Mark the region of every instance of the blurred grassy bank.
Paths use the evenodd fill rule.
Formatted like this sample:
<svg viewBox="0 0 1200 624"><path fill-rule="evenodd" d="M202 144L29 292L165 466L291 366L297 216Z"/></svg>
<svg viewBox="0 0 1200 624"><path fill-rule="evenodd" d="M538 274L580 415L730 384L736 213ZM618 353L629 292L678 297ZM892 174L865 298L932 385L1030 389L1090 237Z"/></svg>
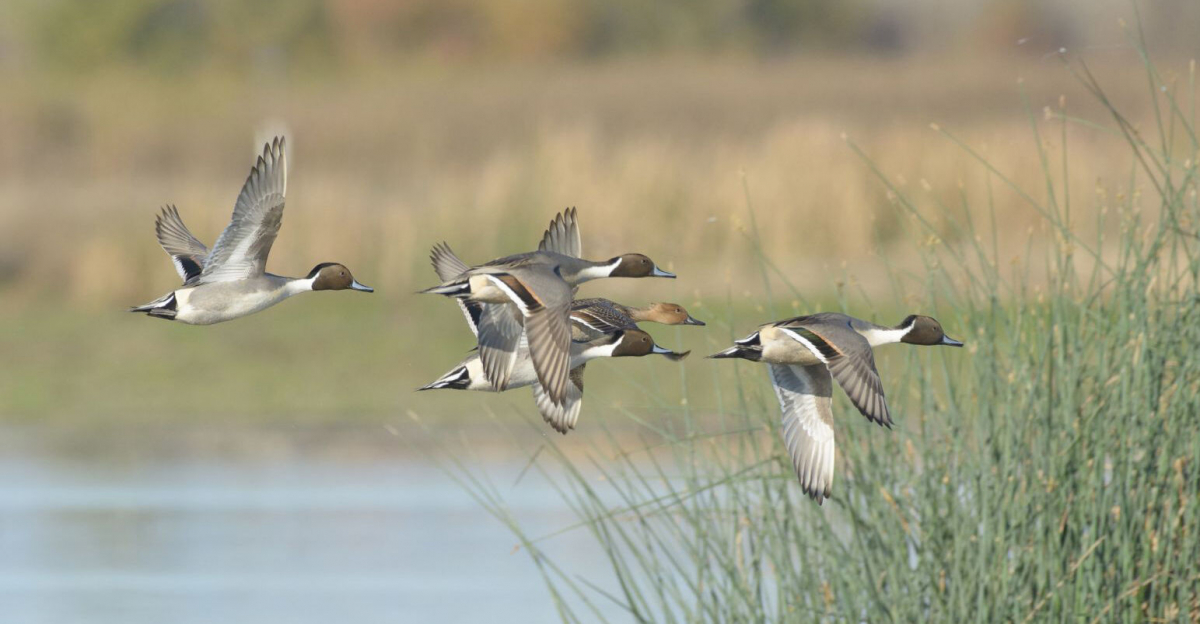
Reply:
<svg viewBox="0 0 1200 624"><path fill-rule="evenodd" d="M1119 139L1084 125L1035 139L1027 117L1100 116L1056 60L932 59L922 63L845 58L775 63L668 61L537 67L369 70L317 82L202 74L187 82L108 70L65 84L52 76L14 75L15 90L0 112L0 227L1 417L8 419L386 419L417 405L454 418L498 405L529 409L527 393L415 396L409 391L451 367L471 345L451 303L410 294L432 282L426 251L444 238L471 262L533 247L550 216L567 205L580 207L586 255L600 257L640 250L680 273L679 281L621 280L588 286L585 292L626 302L677 301L714 325L698 332L653 329L667 344L704 351L762 321L786 314L840 308L890 324L921 305L922 248L969 243L954 220L995 213L995 261L1038 282L1046 267L1023 264L1025 255L1055 245L1055 237L1026 198L990 181L949 139L928 127L932 120L977 148L1023 189L1041 186L1042 165L1027 156L1039 141L1053 160L1066 140L1074 150L1065 185L1071 195L1099 210L1130 195L1128 159L1111 149ZM207 328L180 327L122 313L174 287L178 279L152 236L157 206L174 202L199 238L210 243L224 225L259 140L286 132L291 147L288 212L268 269L301 276L317 261L341 260L378 293L311 295L239 322ZM589 407L617 400L624 387L605 375L677 379L663 362L623 362L589 373ZM936 236L903 210L843 140L844 132L871 157L890 182L938 209L927 212ZM1136 118L1147 118L1127 54L1104 67L1101 77ZM797 291L767 306L757 251L750 245L752 213L762 249ZM1122 224L1085 219L1078 224L1082 236ZM712 388L691 388L689 398L703 407ZM896 291L896 275L914 282L915 291Z"/></svg>
<svg viewBox="0 0 1200 624"><path fill-rule="evenodd" d="M225 75L201 76L187 82L153 80L141 74L103 73L68 84L18 75L0 123L0 285L7 299L58 298L77 305L113 306L154 297L174 280L151 234L157 207L173 202L200 239L211 242L224 225L253 155L270 134L287 133L292 150L288 213L270 262L275 273L303 274L319 260L340 260L387 293L412 291L427 282L426 250L443 238L476 261L530 246L555 212L572 204L582 209L588 254L606 257L628 250L640 250L685 272L692 289L745 281L757 271L740 247L748 190L763 228L763 241L804 287L824 287L823 264L859 266L864 280L878 251L891 252L893 262L913 258L885 192L841 141L850 135L896 183L954 204L963 188L981 189L982 174L964 163L959 150L928 128L931 121L953 129L1019 182L1035 184L1040 167L1025 156L1033 143L1015 80L1022 76L1032 114L1076 98L1057 60L1006 62L944 59L928 63L842 60L771 64L673 63L442 71L411 69L319 82L237 80ZM1094 194L1098 179L1115 192L1122 191L1126 163L1109 158L1102 136L1085 131L1071 134L1081 149L1069 183L1077 197ZM1023 254L1029 228L1041 223L1026 201L1001 189L996 194L1001 255ZM1135 82L1116 64L1103 72L1121 99Z"/></svg>

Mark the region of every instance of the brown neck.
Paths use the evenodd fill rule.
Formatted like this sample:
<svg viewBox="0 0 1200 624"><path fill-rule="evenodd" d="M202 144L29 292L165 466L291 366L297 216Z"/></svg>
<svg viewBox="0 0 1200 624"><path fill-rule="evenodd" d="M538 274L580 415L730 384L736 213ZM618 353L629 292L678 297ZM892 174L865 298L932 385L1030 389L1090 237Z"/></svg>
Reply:
<svg viewBox="0 0 1200 624"><path fill-rule="evenodd" d="M622 309L630 318L636 322L655 322L652 313L653 310L651 306L636 307L626 306L620 304L616 304L618 308Z"/></svg>

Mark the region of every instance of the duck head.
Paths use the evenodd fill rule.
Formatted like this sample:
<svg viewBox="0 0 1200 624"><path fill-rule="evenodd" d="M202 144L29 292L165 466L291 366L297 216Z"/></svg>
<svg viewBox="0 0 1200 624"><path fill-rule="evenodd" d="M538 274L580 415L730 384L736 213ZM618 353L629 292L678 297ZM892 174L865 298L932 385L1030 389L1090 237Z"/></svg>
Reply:
<svg viewBox="0 0 1200 624"><path fill-rule="evenodd" d="M940 323L932 317L920 315L910 315L903 320L897 328L907 330L901 338L901 342L910 344L932 346L940 345L962 347L964 343L946 336Z"/></svg>
<svg viewBox="0 0 1200 624"><path fill-rule="evenodd" d="M657 345L649 334L644 331L636 329L626 329L613 333L610 338L615 342L611 357L639 357L652 354L660 354L672 360L680 360L686 357L691 352L678 353Z"/></svg>
<svg viewBox="0 0 1200 624"><path fill-rule="evenodd" d="M356 281L349 270L341 263L328 262L316 265L308 275L306 279L312 279L312 290L343 290L348 289L366 292L374 292L373 288L364 285Z"/></svg>
<svg viewBox="0 0 1200 624"><path fill-rule="evenodd" d="M628 277L632 278L643 277L655 277L676 278L675 274L660 269L653 260L643 254L629 253L610 259L609 264L612 268L608 277Z"/></svg>
<svg viewBox="0 0 1200 624"><path fill-rule="evenodd" d="M668 325L686 325L705 326L704 322L692 317L683 306L674 303L664 302L650 304L639 316L643 319Z"/></svg>

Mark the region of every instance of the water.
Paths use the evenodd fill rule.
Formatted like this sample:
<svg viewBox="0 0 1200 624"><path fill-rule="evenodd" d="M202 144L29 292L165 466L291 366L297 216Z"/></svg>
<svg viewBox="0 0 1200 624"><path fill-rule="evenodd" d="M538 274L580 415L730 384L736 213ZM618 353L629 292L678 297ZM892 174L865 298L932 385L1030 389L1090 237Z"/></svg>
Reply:
<svg viewBox="0 0 1200 624"><path fill-rule="evenodd" d="M5 431L0 466L0 622L42 623L283 622L557 622L555 607L535 566L524 552L514 550L516 538L440 469L383 442L360 454L343 449L335 454L308 439L290 445L287 434L274 434L260 445L236 431L209 432L208 439L238 436L238 451L189 450L165 432L98 437L33 430ZM493 477L513 512L534 536L572 525L575 519L547 485L532 475L513 486L528 457L491 458L478 467ZM611 587L603 554L581 532L570 532L542 544L555 560L571 564L570 572Z"/></svg>

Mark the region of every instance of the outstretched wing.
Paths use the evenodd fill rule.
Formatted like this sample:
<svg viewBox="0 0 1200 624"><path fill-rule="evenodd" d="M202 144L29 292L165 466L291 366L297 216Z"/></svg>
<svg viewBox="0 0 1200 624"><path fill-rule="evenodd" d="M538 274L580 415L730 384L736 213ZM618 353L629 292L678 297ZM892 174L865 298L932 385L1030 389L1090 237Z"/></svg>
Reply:
<svg viewBox="0 0 1200 624"><path fill-rule="evenodd" d="M431 263L439 279L443 282L448 282L468 271L471 268L454 253L447 243L443 242L434 245L430 254Z"/></svg>
<svg viewBox="0 0 1200 624"><path fill-rule="evenodd" d="M498 392L506 389L515 362L523 331L521 317L515 304L495 304L483 304L477 332L480 359L485 377Z"/></svg>
<svg viewBox="0 0 1200 624"><path fill-rule="evenodd" d="M470 267L458 257L444 241L432 247L430 258L435 272L443 283L448 282L468 271ZM478 329L483 310L483 304L461 298L455 298L473 334L478 336Z"/></svg>
<svg viewBox="0 0 1200 624"><path fill-rule="evenodd" d="M835 444L831 405L832 385L829 371L821 364L803 366L770 364L769 369L774 389L780 404L782 414L781 433L803 491L820 504L830 495L834 470Z"/></svg>
<svg viewBox="0 0 1200 624"><path fill-rule="evenodd" d="M285 200L287 176L284 138L278 137L267 146L249 175L237 199L231 221L217 240L205 264L200 280L204 282L234 281L264 273L268 255L280 229Z"/></svg>
<svg viewBox="0 0 1200 624"><path fill-rule="evenodd" d="M836 345L816 331L805 327L780 327L781 331L803 344L821 360L858 410L871 421L890 428L892 424L883 389L873 358L873 352L867 340L859 334L849 329L838 335Z"/></svg>
<svg viewBox="0 0 1200 624"><path fill-rule="evenodd" d="M563 405L558 405L551 400L540 383L534 383L533 390L536 404L545 421L560 433L565 434L575 428L582 405L583 391L583 375L586 364L571 369L569 377L570 381L567 388Z"/></svg>
<svg viewBox="0 0 1200 624"><path fill-rule="evenodd" d="M560 213L552 220L539 245L539 251L547 251L577 258L582 258L582 243L577 218L577 211L573 206Z"/></svg>
<svg viewBox="0 0 1200 624"><path fill-rule="evenodd" d="M545 390L549 400L559 405L565 405L567 390L569 383L571 332L569 318L568 304L547 307L527 317L525 324L530 354L540 384Z"/></svg>
<svg viewBox="0 0 1200 624"><path fill-rule="evenodd" d="M156 219L155 230L159 244L171 257L174 265L184 283L200 275L209 251L187 228L174 205L164 206L161 213Z"/></svg>

